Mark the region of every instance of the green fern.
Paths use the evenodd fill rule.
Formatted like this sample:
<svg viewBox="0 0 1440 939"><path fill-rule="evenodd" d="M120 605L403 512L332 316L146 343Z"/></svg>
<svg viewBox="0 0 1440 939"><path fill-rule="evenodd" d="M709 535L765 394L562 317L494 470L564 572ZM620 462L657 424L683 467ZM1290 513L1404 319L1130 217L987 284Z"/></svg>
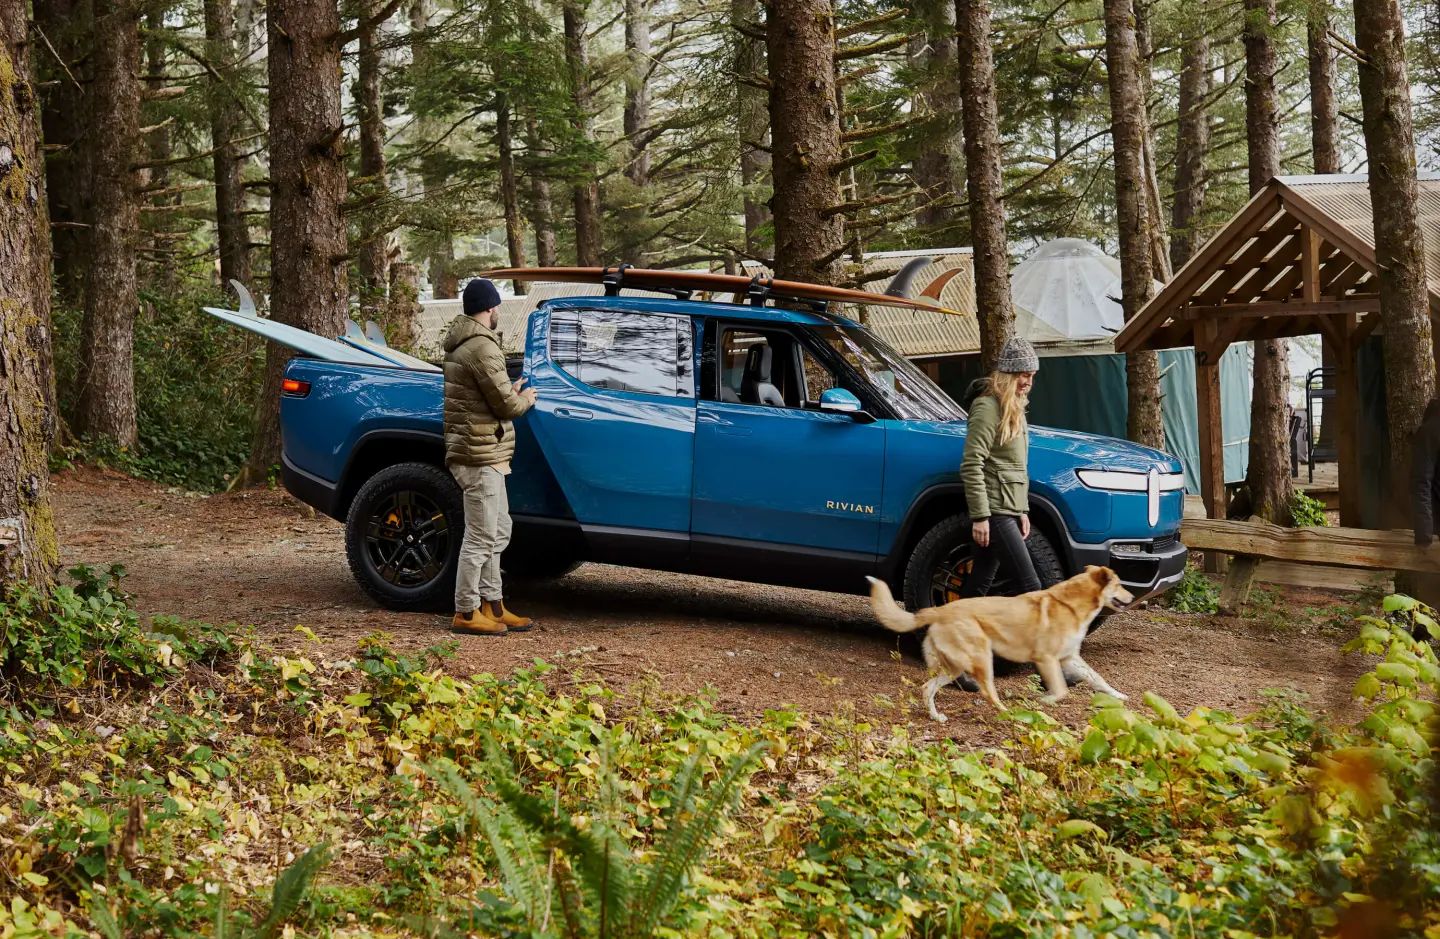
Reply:
<svg viewBox="0 0 1440 939"><path fill-rule="evenodd" d="M640 862L620 834L623 811L620 781L611 768L608 741L601 746L600 795L589 829L580 829L563 813L525 789L511 763L492 746L484 768L498 801L476 795L452 764L429 767L441 788L453 795L468 819L492 848L506 893L525 918L532 935L632 939L652 936L670 917L683 894L690 875L700 865L741 784L767 745L758 743L731 760L717 782L702 790L698 756L687 761L673 784L666 830L647 862Z"/></svg>
<svg viewBox="0 0 1440 939"><path fill-rule="evenodd" d="M238 929L231 921L231 911L228 904L228 891L222 884L216 905L212 939L273 939L288 921L295 916L315 877L329 860L329 847L323 843L309 849L282 872L273 886L270 909L258 927L250 930Z"/></svg>

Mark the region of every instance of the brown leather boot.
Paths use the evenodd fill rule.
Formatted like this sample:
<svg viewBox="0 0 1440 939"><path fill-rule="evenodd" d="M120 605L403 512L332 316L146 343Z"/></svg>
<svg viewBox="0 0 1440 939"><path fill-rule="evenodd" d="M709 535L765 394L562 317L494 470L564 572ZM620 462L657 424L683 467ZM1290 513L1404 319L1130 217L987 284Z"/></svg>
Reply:
<svg viewBox="0 0 1440 939"><path fill-rule="evenodd" d="M521 632L531 629L533 624L530 618L517 615L507 610L502 599L498 601L488 601L482 604L482 609L489 618L502 624L510 631Z"/></svg>
<svg viewBox="0 0 1440 939"><path fill-rule="evenodd" d="M489 636L502 635L508 631L507 626L486 612L484 602L481 608L467 612L456 612L452 620L452 632Z"/></svg>

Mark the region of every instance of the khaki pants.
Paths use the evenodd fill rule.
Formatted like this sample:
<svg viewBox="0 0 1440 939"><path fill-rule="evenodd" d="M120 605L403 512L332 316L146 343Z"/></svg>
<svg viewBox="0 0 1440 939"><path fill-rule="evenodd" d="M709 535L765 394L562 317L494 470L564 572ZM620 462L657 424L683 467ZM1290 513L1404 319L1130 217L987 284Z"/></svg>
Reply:
<svg viewBox="0 0 1440 939"><path fill-rule="evenodd" d="M456 612L468 612L477 608L481 602L502 600L501 557L511 538L512 523L508 507L505 475L495 466L480 467L457 465L449 469L464 492L465 532L459 555L455 595Z"/></svg>

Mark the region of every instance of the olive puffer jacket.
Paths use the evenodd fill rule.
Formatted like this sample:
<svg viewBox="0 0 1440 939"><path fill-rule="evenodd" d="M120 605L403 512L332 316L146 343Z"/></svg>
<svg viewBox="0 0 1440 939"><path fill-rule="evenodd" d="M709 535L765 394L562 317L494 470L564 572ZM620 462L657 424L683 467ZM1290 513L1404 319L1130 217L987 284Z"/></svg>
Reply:
<svg viewBox="0 0 1440 939"><path fill-rule="evenodd" d="M998 399L983 391L970 402L967 434L960 474L964 484L970 517L977 522L995 514L1017 516L1028 513L1028 428L1009 441L999 445L1000 408Z"/></svg>
<svg viewBox="0 0 1440 939"><path fill-rule="evenodd" d="M525 413L530 404L513 389L498 334L467 315L460 315L453 322L444 341L444 426L447 466L463 465L478 466L506 464L512 459L515 449L512 420Z"/></svg>

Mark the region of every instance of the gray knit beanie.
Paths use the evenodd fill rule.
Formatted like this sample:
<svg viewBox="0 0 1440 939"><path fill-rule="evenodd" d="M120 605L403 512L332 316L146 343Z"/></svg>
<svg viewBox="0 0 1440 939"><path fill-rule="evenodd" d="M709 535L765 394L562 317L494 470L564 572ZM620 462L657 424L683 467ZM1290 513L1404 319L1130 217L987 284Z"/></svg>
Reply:
<svg viewBox="0 0 1440 939"><path fill-rule="evenodd" d="M1002 350L996 366L997 371L1007 373L1033 373L1039 371L1039 361L1038 356L1032 344L1020 337L1012 337L1007 341Z"/></svg>

